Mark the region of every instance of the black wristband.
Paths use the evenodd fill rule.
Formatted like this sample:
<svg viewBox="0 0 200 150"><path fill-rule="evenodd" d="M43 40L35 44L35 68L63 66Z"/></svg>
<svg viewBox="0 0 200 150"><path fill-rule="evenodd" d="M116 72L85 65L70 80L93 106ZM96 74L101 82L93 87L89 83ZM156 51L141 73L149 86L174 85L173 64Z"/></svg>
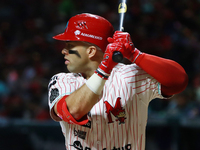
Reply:
<svg viewBox="0 0 200 150"><path fill-rule="evenodd" d="M105 79L108 79L109 76L104 75L104 74L97 69L96 69L95 73L98 73L96 74Z"/></svg>

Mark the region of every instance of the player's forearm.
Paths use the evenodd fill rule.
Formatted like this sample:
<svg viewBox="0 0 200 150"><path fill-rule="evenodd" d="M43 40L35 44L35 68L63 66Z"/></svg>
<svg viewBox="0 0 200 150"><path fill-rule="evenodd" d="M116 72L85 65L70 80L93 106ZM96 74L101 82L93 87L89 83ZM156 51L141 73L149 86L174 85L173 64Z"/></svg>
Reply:
<svg viewBox="0 0 200 150"><path fill-rule="evenodd" d="M70 95L66 98L66 103L69 111L72 116L77 120L81 119L84 115L86 115L97 102L99 97L100 96L94 93L94 92L90 90L86 84L85 84L77 90L75 91Z"/></svg>
<svg viewBox="0 0 200 150"><path fill-rule="evenodd" d="M105 80L97 75L95 72L86 82L86 84L85 84L71 94L63 98L57 102L54 108L55 113L61 116L68 116L70 114L75 120L79 120L80 119L89 112L94 105L98 102L99 96L102 92L106 80ZM63 111L66 111L64 115L63 115ZM63 108L63 102L65 103ZM66 115L67 113L68 115ZM59 102L60 101L62 102Z"/></svg>
<svg viewBox="0 0 200 150"><path fill-rule="evenodd" d="M188 81L188 77L185 71L182 67L182 66L177 63L174 61L156 56L148 54L144 54L144 52L136 61L135 63L145 71L152 76L158 81L160 82L165 89L166 94L170 95L178 93L182 91L186 88Z"/></svg>

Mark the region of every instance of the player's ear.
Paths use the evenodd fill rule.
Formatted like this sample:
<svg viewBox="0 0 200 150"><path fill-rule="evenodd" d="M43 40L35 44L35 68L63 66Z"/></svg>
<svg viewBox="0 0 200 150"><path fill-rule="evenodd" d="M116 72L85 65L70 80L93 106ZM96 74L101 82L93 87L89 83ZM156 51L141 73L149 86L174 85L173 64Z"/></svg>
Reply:
<svg viewBox="0 0 200 150"><path fill-rule="evenodd" d="M87 53L90 59L94 57L97 52L97 48L94 46L89 46L87 49Z"/></svg>

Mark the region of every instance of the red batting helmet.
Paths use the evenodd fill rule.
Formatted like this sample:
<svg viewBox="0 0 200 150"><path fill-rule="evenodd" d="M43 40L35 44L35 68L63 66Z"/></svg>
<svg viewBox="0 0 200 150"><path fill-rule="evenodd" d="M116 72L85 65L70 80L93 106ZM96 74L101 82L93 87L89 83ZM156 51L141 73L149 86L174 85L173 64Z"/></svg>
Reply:
<svg viewBox="0 0 200 150"><path fill-rule="evenodd" d="M114 32L114 29L110 22L104 18L100 16L87 13L82 13L84 14L80 14L76 15L69 20L66 26L65 32L57 35L53 37L55 39L65 41L83 41L92 43L96 45L101 48L102 51L104 52L108 43L107 39L108 37L112 37Z"/></svg>

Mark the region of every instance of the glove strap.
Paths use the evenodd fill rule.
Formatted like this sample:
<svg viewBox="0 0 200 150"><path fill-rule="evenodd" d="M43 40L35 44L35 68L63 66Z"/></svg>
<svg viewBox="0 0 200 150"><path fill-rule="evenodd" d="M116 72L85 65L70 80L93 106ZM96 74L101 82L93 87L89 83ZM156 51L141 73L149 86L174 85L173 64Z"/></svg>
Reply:
<svg viewBox="0 0 200 150"><path fill-rule="evenodd" d="M140 52L137 48L135 48L134 53L134 55L132 63L135 63L136 59L141 55L144 53Z"/></svg>
<svg viewBox="0 0 200 150"><path fill-rule="evenodd" d="M110 74L105 73L102 69L98 68L97 68L95 72L98 76L106 80L107 80Z"/></svg>

